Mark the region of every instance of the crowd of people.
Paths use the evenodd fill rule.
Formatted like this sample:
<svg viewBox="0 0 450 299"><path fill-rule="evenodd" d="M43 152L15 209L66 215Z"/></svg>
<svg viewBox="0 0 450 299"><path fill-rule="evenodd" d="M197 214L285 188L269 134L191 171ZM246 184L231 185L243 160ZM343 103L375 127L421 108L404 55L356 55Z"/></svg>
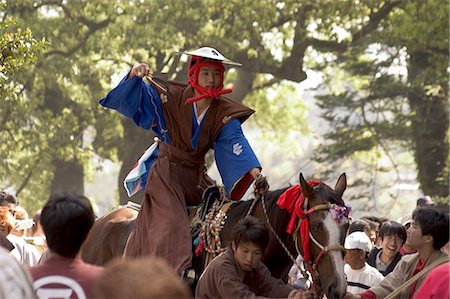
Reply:
<svg viewBox="0 0 450 299"><path fill-rule="evenodd" d="M137 220L126 245L124 254L103 267L87 264L80 258L80 249L95 221L94 213L89 199L82 195L66 194L52 195L37 215L31 220L14 195L0 191L0 298L192 298L315 298L314 290L308 288L311 284L295 266L291 269L288 283L273 277L261 259L269 241L269 232L263 222L251 216L246 216L235 225L233 239L229 247L209 264L200 276L195 290L191 290L184 281L192 270L192 247L187 206L201 203L203 192L216 184L205 172L205 154L213 147L215 158L223 183L225 196L233 200L239 200L253 183L254 194L261 194L269 188L257 158L243 133L241 125L254 111L225 97L232 90L223 88L225 65L237 65L212 48L205 47L185 54L190 55L188 84L163 80L151 74L147 64L136 64L117 86L99 103L104 107L116 110L147 130L152 129L159 137L129 175L125 184L130 195L142 187L145 195ZM346 298L384 298L393 292L399 292L400 298L449 298L449 285L439 282L449 274L450 265L448 261L449 219L448 211L438 210L429 196L417 200L417 207L412 214L397 221L369 216L351 220L344 244L346 252L344 269L348 286Z"/></svg>
<svg viewBox="0 0 450 299"><path fill-rule="evenodd" d="M25 219L15 220L16 210L24 212L13 195L0 191L1 220L0 273L0 298L16 298L222 298L252 298L256 296L271 298L315 298L314 292L306 290L312 283L291 270L288 284L273 277L261 260L269 240L269 232L263 222L251 216L245 217L235 225L233 241L226 251L214 259L203 272L193 293L183 278L165 259L154 256L142 256L134 259L118 257L103 267L88 264L82 261L79 254L81 246L95 221L95 217L89 200L83 196L64 194L53 196L47 201L39 214L39 225L44 234L45 250L42 256L29 237L38 225L33 221L32 227L19 225ZM346 298L383 298L400 289L399 298L448 298L450 265L448 252L449 230L449 218L447 213L431 206L419 207L403 222L370 218L352 219L344 244L346 250L344 270L348 284ZM24 246L34 248L36 253L35 259L25 258L21 254L28 255L32 250L23 250ZM8 242L12 233L23 241ZM367 221L374 221L378 224L372 227ZM402 250L406 243L408 250ZM370 239L374 232L375 240Z"/></svg>

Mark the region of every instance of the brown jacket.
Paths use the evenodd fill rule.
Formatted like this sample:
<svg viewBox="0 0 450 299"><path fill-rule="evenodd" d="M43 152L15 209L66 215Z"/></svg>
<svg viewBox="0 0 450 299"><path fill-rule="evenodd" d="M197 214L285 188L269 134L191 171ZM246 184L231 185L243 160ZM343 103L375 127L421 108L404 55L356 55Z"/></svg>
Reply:
<svg viewBox="0 0 450 299"><path fill-rule="evenodd" d="M196 289L195 298L201 299L216 298L233 298L237 299L242 298L287 298L290 292L294 289L286 284L282 281L273 277L267 268L261 261L255 269L246 273L242 281L238 273L238 267L235 260L233 251L229 247L225 252L218 256L210 263L201 276Z"/></svg>
<svg viewBox="0 0 450 299"><path fill-rule="evenodd" d="M189 152L200 159L203 159L208 150L211 148L222 128L230 119L237 118L242 123L250 116L254 113L254 110L234 101L222 96L218 99L212 101L204 120L197 149L193 151L191 146L192 132L192 114L193 104L186 104L187 99L194 96L194 90L192 87L182 83L170 81L168 85L169 88L167 92L160 89L154 85L160 97L164 113L164 118L174 146L182 151Z"/></svg>
<svg viewBox="0 0 450 299"><path fill-rule="evenodd" d="M380 283L369 289L369 290L376 294L376 298L384 298L392 292L400 287L407 280L412 277L417 265L419 258L419 253L404 255L392 272L387 275ZM442 258L448 256L440 251L435 251L429 258L425 267L438 260ZM402 292L398 298L401 299L406 299L410 298L410 293L411 287L407 287L404 292ZM424 276L418 280L415 289L417 291L422 283L426 276Z"/></svg>

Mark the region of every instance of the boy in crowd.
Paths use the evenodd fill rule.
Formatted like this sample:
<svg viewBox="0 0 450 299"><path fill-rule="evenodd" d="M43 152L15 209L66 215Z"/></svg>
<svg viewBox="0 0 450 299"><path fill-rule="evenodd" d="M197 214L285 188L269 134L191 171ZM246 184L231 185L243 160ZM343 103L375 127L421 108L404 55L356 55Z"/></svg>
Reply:
<svg viewBox="0 0 450 299"><path fill-rule="evenodd" d="M51 254L46 260L37 266L29 268L34 281L33 285L39 298L41 299L54 298L92 298L92 287L103 271L103 268L96 266L84 263L78 255L80 249L82 244L86 238L94 222L95 216L89 201L85 196L63 195L57 195L50 198L42 210L41 217L41 222Z"/></svg>
<svg viewBox="0 0 450 299"><path fill-rule="evenodd" d="M407 255L402 258L393 271L389 274L379 283L369 289L357 295L348 292L345 299L367 299L384 298L391 293L399 288L405 282L409 279L418 274L429 265L446 261L448 261L448 256L440 250L449 240L449 215L432 207L424 207L415 209L412 216L413 221L407 232L407 237L412 247L416 249L417 253ZM425 276L419 277L413 282L411 286L405 288L397 298L404 299L412 298L423 283Z"/></svg>
<svg viewBox="0 0 450 299"><path fill-rule="evenodd" d="M347 277L347 292L358 293L364 291L382 280L385 277L375 268L366 263L366 257L372 247L372 243L367 234L361 231L357 231L348 235L345 240L344 246L346 250L346 254L344 258L345 265L344 266L344 271Z"/></svg>
<svg viewBox="0 0 450 299"><path fill-rule="evenodd" d="M400 252L399 252L406 240L407 236L406 230L400 223L393 221L389 221L384 223L383 223L380 229L379 234L381 241L381 248L374 248L370 253L367 260L368 264L377 269L384 276L392 272L395 267L400 260L402 256Z"/></svg>
<svg viewBox="0 0 450 299"><path fill-rule="evenodd" d="M311 293L296 290L292 287L287 285L282 281L273 277L265 265L261 262L261 258L269 242L269 234L267 229L261 221L254 217L249 216L239 221L235 228L234 237L231 246L223 253L217 257L210 263L201 276L197 286L195 297L200 299L207 298L256 298L260 296L271 298L313 298Z"/></svg>

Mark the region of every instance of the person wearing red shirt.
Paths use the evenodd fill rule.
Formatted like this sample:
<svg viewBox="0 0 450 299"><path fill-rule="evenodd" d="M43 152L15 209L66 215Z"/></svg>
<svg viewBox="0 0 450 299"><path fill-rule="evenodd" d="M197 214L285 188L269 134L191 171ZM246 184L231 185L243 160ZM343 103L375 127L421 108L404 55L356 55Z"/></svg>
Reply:
<svg viewBox="0 0 450 299"><path fill-rule="evenodd" d="M45 261L38 265L30 268L30 272L34 281L33 286L39 299L58 298L72 298L70 299L92 298L92 288L95 283L103 272L104 268L84 263L79 256L79 251L91 228L94 222L95 218L90 202L86 197L65 194L53 196L47 202L42 210L41 217L41 222L50 252L50 256Z"/></svg>
<svg viewBox="0 0 450 299"><path fill-rule="evenodd" d="M417 253L407 255L403 257L391 273L386 276L382 281L368 290L358 294L347 293L345 299L367 299L384 298L388 295L402 286L403 283L418 273L427 266L431 264L448 258L448 256L439 250L449 241L449 216L444 212L438 210L432 207L425 207L414 210L412 217L413 220L407 232L407 237L411 246L417 250ZM419 288L423 285L424 277L420 277L410 286L405 288L397 298L404 299L411 299Z"/></svg>

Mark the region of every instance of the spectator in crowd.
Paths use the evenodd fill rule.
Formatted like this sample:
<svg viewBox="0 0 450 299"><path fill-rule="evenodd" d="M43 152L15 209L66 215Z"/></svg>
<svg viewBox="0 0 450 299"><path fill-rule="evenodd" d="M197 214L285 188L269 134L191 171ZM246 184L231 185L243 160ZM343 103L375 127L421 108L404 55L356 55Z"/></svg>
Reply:
<svg viewBox="0 0 450 299"><path fill-rule="evenodd" d="M225 252L218 256L210 263L201 276L196 289L195 298L255 298L259 296L271 298L312 298L310 292L303 292L287 285L282 281L273 277L265 265L261 262L261 258L269 242L269 234L267 229L261 221L254 217L248 216L238 222L234 230L234 236L231 246Z"/></svg>
<svg viewBox="0 0 450 299"><path fill-rule="evenodd" d="M110 262L106 265L103 273L94 287L94 297L97 299L112 299L135 298L143 299L176 298L192 298L192 294L186 284L170 267L166 261L161 258L153 257L145 257L134 259L122 259L118 258Z"/></svg>
<svg viewBox="0 0 450 299"><path fill-rule="evenodd" d="M302 268L303 262L303 259L301 255L298 255L296 259L296 263L294 263L288 273L288 284L292 286L296 289L300 289L305 290L309 289L311 282L303 276L302 270L304 270L303 266ZM302 269L298 267L299 264Z"/></svg>
<svg viewBox="0 0 450 299"><path fill-rule="evenodd" d="M51 255L47 259L37 266L29 268L34 281L33 285L40 299L55 298L92 298L92 286L101 274L104 268L84 263L79 256L79 251L83 242L86 238L94 222L94 213L91 205L89 201L86 197L66 194L51 196L42 210L41 217L41 221Z"/></svg>
<svg viewBox="0 0 450 299"><path fill-rule="evenodd" d="M353 293L358 293L366 290L382 280L385 277L375 268L366 263L366 257L372 248L372 244L367 234L361 231L355 231L347 236L345 240L344 246L346 250L346 254L344 258L345 265L344 266L344 271L347 277L347 291Z"/></svg>
<svg viewBox="0 0 450 299"><path fill-rule="evenodd" d="M384 298L389 294L397 290L402 291L397 298L404 299L413 298L422 285L425 287L424 280L421 271L426 271L428 265L435 265L449 260L449 257L439 249L449 241L449 217L447 213L438 210L431 207L422 207L414 210L412 217L413 221L407 232L408 239L410 243L417 251L417 253L407 255L403 257L393 271L389 274L379 283L372 287L368 290L356 295L347 292L346 299L355 299L360 298L365 299ZM412 277L416 277L412 284L403 289L399 287ZM441 296L440 292L435 298L449 298Z"/></svg>
<svg viewBox="0 0 450 299"><path fill-rule="evenodd" d="M17 236L22 237L26 236L27 230L33 226L33 220L29 218L28 213L23 207L17 206L15 209L15 226L11 233Z"/></svg>
<svg viewBox="0 0 450 299"><path fill-rule="evenodd" d="M5 299L36 299L36 295L33 289L30 276L26 269L13 257L10 255L8 250L0 246L0 298Z"/></svg>
<svg viewBox="0 0 450 299"><path fill-rule="evenodd" d="M371 228L367 221L362 219L358 219L351 222L348 229L347 235L349 235L354 232L358 231L366 233L370 240L371 234Z"/></svg>
<svg viewBox="0 0 450 299"><path fill-rule="evenodd" d="M391 272L400 260L402 256L399 251L405 242L407 237L406 229L399 223L394 221L388 221L383 224L380 229L379 233L381 241L381 248L374 248L370 253L367 260L368 264L377 269L385 276Z"/></svg>
<svg viewBox="0 0 450 299"><path fill-rule="evenodd" d="M45 237L45 235L42 229L42 226L40 222L40 217L41 211L39 211L34 215L33 220L33 225L30 229L29 227L27 234L26 241L36 247L40 254L42 255L43 253L47 248Z"/></svg>
<svg viewBox="0 0 450 299"><path fill-rule="evenodd" d="M400 250L400 254L404 255L409 254L417 252L416 251L409 243L408 239L407 238ZM406 231L408 230L412 222L412 218L411 215L406 215L402 217L397 221L403 225Z"/></svg>
<svg viewBox="0 0 450 299"><path fill-rule="evenodd" d="M365 221L369 224L370 228L370 237L369 237L372 242L372 244L379 247L381 245L377 243L379 231L381 224L380 220L377 217L373 216L364 216L359 219Z"/></svg>
<svg viewBox="0 0 450 299"><path fill-rule="evenodd" d="M425 207L436 206L436 203L432 200L430 196L426 195L417 199L416 204L417 207Z"/></svg>
<svg viewBox="0 0 450 299"><path fill-rule="evenodd" d="M32 266L38 263L40 256L39 252L31 245L26 242L22 236L17 236L23 234L20 229L16 229L16 211L21 209L17 206L18 202L14 195L1 191L0 194L0 204L1 230L8 240L14 247L9 253L16 258L21 264L28 266Z"/></svg>

